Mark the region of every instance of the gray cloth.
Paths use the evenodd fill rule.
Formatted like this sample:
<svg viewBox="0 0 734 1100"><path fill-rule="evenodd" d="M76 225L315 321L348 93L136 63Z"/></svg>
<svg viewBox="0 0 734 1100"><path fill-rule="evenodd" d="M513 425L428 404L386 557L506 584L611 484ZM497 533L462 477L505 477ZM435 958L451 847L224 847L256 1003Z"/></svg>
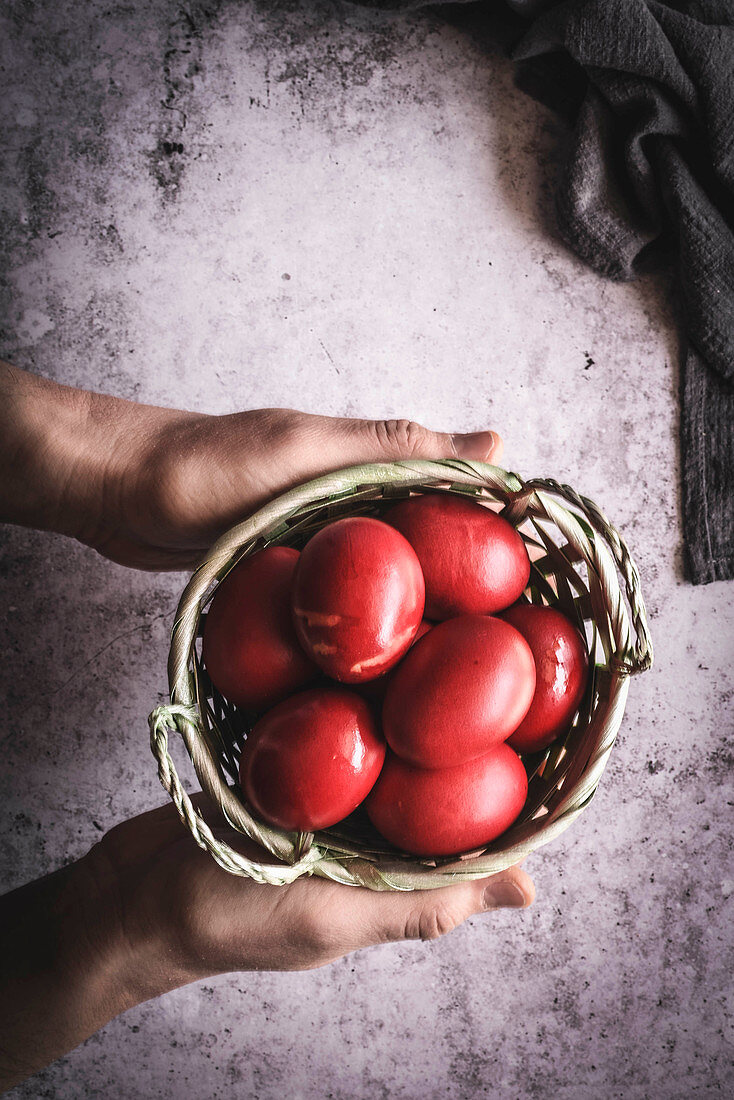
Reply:
<svg viewBox="0 0 734 1100"><path fill-rule="evenodd" d="M557 194L557 220L562 237L590 266L614 279L632 279L655 264L670 264L676 272L676 307L681 329L681 430L684 530L689 578L696 584L734 577L734 148L734 0L506 0L518 20L512 55L518 63L518 85L564 114L574 126L574 137ZM421 0L360 0L373 8L414 8L423 6ZM482 0L489 20L498 18L495 0Z"/></svg>

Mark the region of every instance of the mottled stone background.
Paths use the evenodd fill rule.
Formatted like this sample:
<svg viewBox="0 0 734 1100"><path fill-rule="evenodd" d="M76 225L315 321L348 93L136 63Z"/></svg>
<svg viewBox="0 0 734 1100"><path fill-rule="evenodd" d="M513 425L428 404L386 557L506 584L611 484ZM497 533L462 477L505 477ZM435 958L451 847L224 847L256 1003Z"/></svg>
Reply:
<svg viewBox="0 0 734 1100"><path fill-rule="evenodd" d="M486 36L432 13L396 18L333 2L129 0L125 3L5 0L2 23L2 335L0 355L62 381L147 401L217 412L286 404L334 414L411 417L441 428L497 427L507 439L507 464L525 475L556 476L596 499L625 531L641 568L656 645L656 669L633 685L621 735L594 802L570 831L527 861L539 891L532 910L478 918L438 943L385 946L309 974L238 974L184 989L135 1009L11 1094L15 1097L330 1098L679 1098L733 1095L731 775L733 588L724 584L695 589L682 582L678 487L676 334L662 281L613 285L584 268L554 234L551 196L562 129L552 115L514 90L510 65ZM109 825L163 800L147 744L146 714L165 694L167 635L182 575L136 575L61 537L6 528L2 536L2 800L2 885L10 889L83 853Z"/></svg>

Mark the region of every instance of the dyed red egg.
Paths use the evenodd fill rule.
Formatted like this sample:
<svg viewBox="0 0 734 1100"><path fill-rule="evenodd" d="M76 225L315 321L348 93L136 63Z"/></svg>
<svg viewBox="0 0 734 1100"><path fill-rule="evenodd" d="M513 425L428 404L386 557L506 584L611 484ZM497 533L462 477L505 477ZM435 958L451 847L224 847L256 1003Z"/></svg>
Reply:
<svg viewBox="0 0 734 1100"><path fill-rule="evenodd" d="M510 606L520 595L528 583L530 563L523 539L511 524L486 507L458 497L440 494L427 494L410 498L397 504L385 514L384 519L402 533L415 549L425 577L426 593L425 616L430 619L442 620L465 614L490 614Z"/></svg>
<svg viewBox="0 0 734 1100"><path fill-rule="evenodd" d="M505 744L500 743L483 756L455 767L430 770L415 767L389 752L380 776L366 802L366 809L375 828L397 848L420 856L447 856L483 847L506 830L520 814L526 798L528 786L526 772L517 754Z"/></svg>
<svg viewBox="0 0 734 1100"><path fill-rule="evenodd" d="M425 596L423 575L415 552L407 540L392 527L375 519L364 517L349 517L327 525L313 536L302 551L295 574L292 601L295 628L300 642L307 654L332 678L345 683L358 683L375 678L393 666L409 648L422 618Z"/></svg>
<svg viewBox="0 0 734 1100"><path fill-rule="evenodd" d="M519 725L531 704L535 687L535 666L529 645L518 631L497 617L471 615L439 623L414 646L391 677L382 712L384 734L392 750L406 761L425 768L451 767L483 755L495 744L505 740Z"/></svg>
<svg viewBox="0 0 734 1100"><path fill-rule="evenodd" d="M318 670L299 645L292 621L290 596L294 572L299 556L298 550L284 547L269 547L247 558L233 569L217 588L206 618L202 646L203 662L214 685L224 697L234 704L256 711L266 709L315 678Z"/></svg>
<svg viewBox="0 0 734 1100"><path fill-rule="evenodd" d="M501 617L523 635L532 651L536 668L536 685L533 700L525 717L507 742L519 752L533 752L544 748L559 736L567 732L584 694L588 678L588 656L585 640L576 626L562 613L554 608L527 604L518 604L503 612Z"/></svg>
<svg viewBox="0 0 734 1100"><path fill-rule="evenodd" d="M245 743L240 762L240 783L247 800L262 818L276 827L288 830L314 831L334 825L352 812L365 798L377 779L384 761L386 748L369 705L355 693L335 686L331 688L312 689L290 697L272 709L259 720Z"/></svg>

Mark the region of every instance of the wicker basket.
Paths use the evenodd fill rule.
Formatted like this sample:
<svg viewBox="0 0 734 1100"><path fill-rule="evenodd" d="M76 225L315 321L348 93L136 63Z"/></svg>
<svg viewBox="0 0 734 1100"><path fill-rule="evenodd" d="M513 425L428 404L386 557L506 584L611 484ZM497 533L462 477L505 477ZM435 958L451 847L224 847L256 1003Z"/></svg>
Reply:
<svg viewBox="0 0 734 1100"><path fill-rule="evenodd" d="M152 750L158 761L159 778L197 842L227 871L265 883L285 884L306 873L380 890L404 890L434 888L499 872L557 836L585 809L595 792L622 720L630 676L652 666L652 650L637 571L623 540L593 503L552 480L527 481L483 462L451 461L405 461L343 469L287 492L221 537L191 578L181 598L174 623L168 668L171 704L157 708L149 718ZM524 758L530 779L526 804L516 823L483 850L447 859L428 860L398 852L377 834L361 809L337 826L315 834L282 832L257 820L244 803L237 781L239 753L248 728L246 719L213 689L198 655L203 613L219 582L242 558L272 543L301 547L313 532L344 515L380 515L398 499L424 492L450 493L474 499L499 512L520 530L533 564L525 599L557 606L579 625L587 640L592 674L584 700L569 735L534 757ZM167 746L169 731L179 731L202 787L236 830L262 845L275 859L255 863L215 836L182 787Z"/></svg>

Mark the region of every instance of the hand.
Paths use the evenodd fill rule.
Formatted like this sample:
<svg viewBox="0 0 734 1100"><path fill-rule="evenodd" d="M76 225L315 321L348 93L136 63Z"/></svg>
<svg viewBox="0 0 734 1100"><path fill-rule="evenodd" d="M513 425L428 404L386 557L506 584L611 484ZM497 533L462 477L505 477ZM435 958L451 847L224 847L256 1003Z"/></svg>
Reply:
<svg viewBox="0 0 734 1100"><path fill-rule="evenodd" d="M365 462L386 462L401 458L471 458L497 461L502 451L501 439L490 431L462 437L440 434L406 421L344 420L281 409L264 409L225 416L210 416L147 410L148 435L139 458L124 471L117 512L94 546L112 560L146 569L191 569L221 533L280 493L328 471Z"/></svg>
<svg viewBox="0 0 734 1100"><path fill-rule="evenodd" d="M174 959L177 985L220 973L244 970L302 970L320 967L352 951L385 942L406 939L432 939L451 931L468 918L491 909L528 907L534 899L534 886L529 876L517 866L483 880L456 884L438 890L414 892L377 892L305 876L286 886L267 886L222 871L209 854L199 849L184 829L172 803L114 827L87 856L87 864L106 900L101 907L111 924L110 940L144 946L146 980L153 972L152 959L157 958L166 965L157 982L166 983ZM215 833L253 861L273 863L275 858L227 826L222 816L203 794L194 799Z"/></svg>
<svg viewBox="0 0 734 1100"><path fill-rule="evenodd" d="M302 878L287 886L266 886L228 874L194 844L170 804L115 827L83 859L55 874L0 898L0 930L4 947L0 964L0 1091L17 1083L75 1046L127 1008L189 982L220 973L247 970L303 970L319 967L357 949L400 939L437 937L452 930L471 916L501 907L522 908L531 904L535 893L531 878L517 866L487 879L425 892L377 893L313 878ZM201 795L198 801L212 827L216 816ZM263 858L263 852L248 843L243 850L255 858ZM241 839L228 830L228 840L239 848Z"/></svg>
<svg viewBox="0 0 734 1100"><path fill-rule="evenodd" d="M500 437L490 431L457 436L433 432L411 422L339 419L277 409L213 416L157 408L61 386L0 363L0 467L7 473L0 487L0 519L70 534L121 564L147 569L191 569L220 534L280 492L334 469L355 464L410 458L458 457L497 462L503 452Z"/></svg>
<svg viewBox="0 0 734 1100"><path fill-rule="evenodd" d="M193 844L170 805L114 828L82 861L0 899L0 920L5 948L0 964L6 1017L0 1012L0 1087L8 1087L74 1046L127 1007L203 976L242 969L305 969L320 966L358 948L395 939L440 936L476 913L504 906L522 907L532 903L533 882L517 867L489 879L422 893L375 893L308 877L284 887L268 887L227 874ZM149 569L193 567L218 535L279 492L340 466L405 458L459 457L498 461L502 440L489 431L465 436L440 435L408 422L343 420L282 410L265 410L215 417L143 406L61 386L0 364L0 519L70 534L120 563Z"/></svg>

